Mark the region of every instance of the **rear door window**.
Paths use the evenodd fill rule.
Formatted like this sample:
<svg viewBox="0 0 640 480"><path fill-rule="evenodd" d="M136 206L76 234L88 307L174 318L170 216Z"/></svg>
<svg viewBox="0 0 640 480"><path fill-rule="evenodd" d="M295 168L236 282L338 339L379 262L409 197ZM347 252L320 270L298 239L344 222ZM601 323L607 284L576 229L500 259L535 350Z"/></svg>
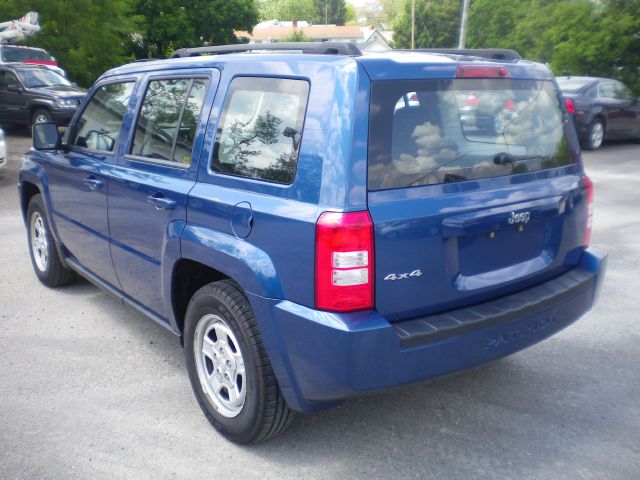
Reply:
<svg viewBox="0 0 640 480"><path fill-rule="evenodd" d="M498 79L457 79L453 80L381 81L373 83L370 115L369 156L369 190L378 190L454 182L522 173L568 165L573 162L567 147L564 128L564 120L556 90L550 81L541 81Z"/></svg>
<svg viewBox="0 0 640 480"><path fill-rule="evenodd" d="M192 148L206 90L209 80L205 79L177 78L179 79L170 79L153 80L149 82L137 123L133 142L130 154L136 157L186 165L191 163Z"/></svg>

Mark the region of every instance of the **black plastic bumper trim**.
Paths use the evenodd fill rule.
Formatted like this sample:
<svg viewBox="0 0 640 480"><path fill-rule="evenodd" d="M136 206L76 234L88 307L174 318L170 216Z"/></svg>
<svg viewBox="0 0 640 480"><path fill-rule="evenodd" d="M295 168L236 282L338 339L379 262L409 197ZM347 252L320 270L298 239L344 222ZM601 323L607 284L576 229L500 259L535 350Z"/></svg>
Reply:
<svg viewBox="0 0 640 480"><path fill-rule="evenodd" d="M595 287L595 274L578 267L554 279L528 289L487 302L468 307L431 316L398 322L392 325L400 338L402 347L407 348L413 347L491 327L508 322L540 312Z"/></svg>

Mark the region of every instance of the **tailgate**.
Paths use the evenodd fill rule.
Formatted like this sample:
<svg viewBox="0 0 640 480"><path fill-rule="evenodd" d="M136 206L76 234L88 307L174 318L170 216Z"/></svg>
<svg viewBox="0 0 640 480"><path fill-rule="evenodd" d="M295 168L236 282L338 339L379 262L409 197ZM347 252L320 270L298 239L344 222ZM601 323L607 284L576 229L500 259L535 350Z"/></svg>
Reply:
<svg viewBox="0 0 640 480"><path fill-rule="evenodd" d="M449 80L373 81L370 121L368 206L374 223L375 257L375 304L378 311L390 321L457 308L521 290L563 273L577 263L582 252L587 215L585 188L577 150L572 148L565 115L561 110L555 89L550 81L502 79L453 79Z"/></svg>

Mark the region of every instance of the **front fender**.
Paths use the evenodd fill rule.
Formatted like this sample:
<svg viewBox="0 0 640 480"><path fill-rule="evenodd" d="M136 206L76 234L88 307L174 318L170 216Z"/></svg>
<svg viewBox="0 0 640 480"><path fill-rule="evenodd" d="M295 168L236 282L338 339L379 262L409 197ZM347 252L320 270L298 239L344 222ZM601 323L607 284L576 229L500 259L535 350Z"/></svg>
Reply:
<svg viewBox="0 0 640 480"><path fill-rule="evenodd" d="M39 99L32 100L27 103L27 108L30 110L36 108L43 108L52 109L56 107L56 105L55 100L51 99L47 99L37 98Z"/></svg>
<svg viewBox="0 0 640 480"><path fill-rule="evenodd" d="M276 273L275 266L267 253L247 241L228 234L198 225L187 224L182 232L181 245L182 258L191 260L201 263L219 271L235 281L247 292L269 298L283 298L283 292L281 283Z"/></svg>

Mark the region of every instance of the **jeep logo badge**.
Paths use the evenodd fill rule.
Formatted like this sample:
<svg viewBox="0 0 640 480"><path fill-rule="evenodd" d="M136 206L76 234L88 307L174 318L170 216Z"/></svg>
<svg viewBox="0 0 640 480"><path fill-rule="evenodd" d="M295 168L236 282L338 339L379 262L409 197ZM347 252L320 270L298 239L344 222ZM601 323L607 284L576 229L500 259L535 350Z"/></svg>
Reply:
<svg viewBox="0 0 640 480"><path fill-rule="evenodd" d="M528 223L531 217L531 216L530 212L526 211L528 212L523 212L519 213L511 212L511 216L508 220L509 225L510 224L524 224Z"/></svg>

